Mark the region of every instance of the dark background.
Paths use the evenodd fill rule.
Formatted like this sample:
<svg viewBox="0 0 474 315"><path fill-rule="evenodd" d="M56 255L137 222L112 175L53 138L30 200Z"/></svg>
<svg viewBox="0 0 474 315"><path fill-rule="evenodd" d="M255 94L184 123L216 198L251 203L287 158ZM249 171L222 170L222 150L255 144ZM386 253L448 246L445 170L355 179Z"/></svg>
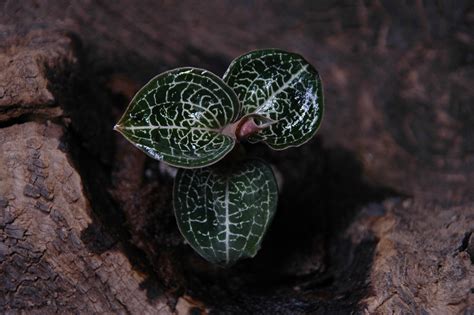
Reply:
<svg viewBox="0 0 474 315"><path fill-rule="evenodd" d="M81 176L94 220L81 234L81 240L90 252L102 254L118 245L135 267L147 276L141 286L150 301L165 296L171 310L184 295L196 312L206 309L218 313L263 313L274 314L376 312L404 311L408 313L469 311L473 293L461 291L474 286L460 283L473 275L472 263L463 269L460 280L427 270L442 260L446 270L461 270L456 261L444 261L446 256L465 251L472 246L474 187L474 8L471 1L83 1L2 1L0 46L6 55L25 38L35 50L59 36L69 38L76 61L71 67L48 63L46 71L50 89L65 113L52 119L67 130L61 142ZM275 220L256 258L242 262L227 270L214 267L205 262L183 243L174 221L170 199L172 180L162 165L145 157L111 129L135 91L157 73L176 67L191 66L206 68L221 76L232 59L250 50L271 47L296 52L304 56L321 73L325 95L325 114L319 134L305 146L280 152L272 152L264 146L249 147L250 153L270 160L281 173L284 183ZM7 115L2 127L50 118L33 114ZM447 218L454 216L461 227L443 232ZM9 302L22 298L11 294Z"/></svg>

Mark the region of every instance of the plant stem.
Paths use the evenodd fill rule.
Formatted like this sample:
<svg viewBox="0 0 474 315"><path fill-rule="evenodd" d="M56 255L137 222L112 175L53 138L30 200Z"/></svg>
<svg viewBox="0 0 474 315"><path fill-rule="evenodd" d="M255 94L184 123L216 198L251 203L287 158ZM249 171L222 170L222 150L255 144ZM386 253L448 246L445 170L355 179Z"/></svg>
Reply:
<svg viewBox="0 0 474 315"><path fill-rule="evenodd" d="M222 134L229 136L236 140L241 141L246 139L252 135L266 128L275 123L275 121L265 117L253 114L242 117L242 118L236 122L228 125L224 127L221 131ZM261 120L261 124L256 124L255 118Z"/></svg>

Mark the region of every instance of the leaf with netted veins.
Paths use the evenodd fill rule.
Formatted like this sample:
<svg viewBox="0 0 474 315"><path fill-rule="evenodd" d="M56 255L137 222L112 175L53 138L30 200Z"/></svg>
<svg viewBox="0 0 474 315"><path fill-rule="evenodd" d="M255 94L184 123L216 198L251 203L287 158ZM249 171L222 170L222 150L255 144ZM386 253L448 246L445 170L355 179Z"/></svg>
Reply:
<svg viewBox="0 0 474 315"><path fill-rule="evenodd" d="M276 122L267 128L263 128L257 133L250 136L248 140L253 143L263 141L273 149L280 150L293 146L298 146L306 142L314 136L321 122L323 111L323 94L321 81L318 72L301 55L274 49L266 49L251 52L239 57L233 61L224 75L224 80L236 93L242 105L241 110L241 116L250 115L260 115Z"/></svg>
<svg viewBox="0 0 474 315"><path fill-rule="evenodd" d="M234 139L230 136L221 133L223 127L237 120L239 115L240 107L238 100L233 90L229 87L217 76L205 70L194 68L179 68L158 75L149 82L135 95L123 116L114 128L122 133L129 141L150 156L174 166L186 168L202 167L215 163L231 151L235 144Z"/></svg>
<svg viewBox="0 0 474 315"><path fill-rule="evenodd" d="M253 257L259 249L264 235L271 221L276 210L278 191L276 182L271 168L263 161L251 159L237 162L226 167L210 167L202 169L184 170L179 170L175 180L173 197L175 214L180 231L191 246L203 257L210 262L223 265L230 265L242 258Z"/></svg>

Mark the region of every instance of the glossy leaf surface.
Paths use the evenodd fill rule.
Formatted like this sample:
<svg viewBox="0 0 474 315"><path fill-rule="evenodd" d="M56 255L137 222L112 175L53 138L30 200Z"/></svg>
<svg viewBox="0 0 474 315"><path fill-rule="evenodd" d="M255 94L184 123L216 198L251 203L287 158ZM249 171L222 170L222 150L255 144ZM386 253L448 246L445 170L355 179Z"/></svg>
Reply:
<svg viewBox="0 0 474 315"><path fill-rule="evenodd" d="M273 125L260 131L249 138L249 142L256 142L263 141L273 148L279 150L294 146L298 146L309 140L316 132L321 122L323 111L323 102L322 85L318 72L302 57L296 54L274 49L269 49L250 52L234 60L224 75L224 81L236 92L241 104L241 116L252 114L260 115L277 122Z"/></svg>
<svg viewBox="0 0 474 315"><path fill-rule="evenodd" d="M254 256L259 249L263 237L272 219L276 209L278 192L277 185L271 168L261 160L244 160L225 168L211 167L202 169L184 170L179 171L175 180L174 193L174 206L176 218L180 231L192 247L203 257L210 262L225 265L229 265L242 258Z"/></svg>
<svg viewBox="0 0 474 315"><path fill-rule="evenodd" d="M145 85L135 96L116 127L127 139L150 156L174 166L188 168L202 167L216 162L226 155L235 145L235 141L229 136L221 134L222 127L238 119L240 109L238 100L233 90L226 85L221 79L208 71L194 68L180 68L158 75Z"/></svg>

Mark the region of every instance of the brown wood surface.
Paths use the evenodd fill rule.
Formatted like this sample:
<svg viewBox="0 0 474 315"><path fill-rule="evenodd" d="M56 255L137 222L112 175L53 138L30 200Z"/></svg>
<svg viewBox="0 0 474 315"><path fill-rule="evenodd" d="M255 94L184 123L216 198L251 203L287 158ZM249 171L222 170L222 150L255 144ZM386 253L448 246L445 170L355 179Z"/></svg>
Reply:
<svg viewBox="0 0 474 315"><path fill-rule="evenodd" d="M9 1L0 2L0 261L0 314L98 313L163 314L175 313L260 314L474 314L474 17L474 8L470 1L179 1ZM135 90L157 73L176 66L198 66L222 74L232 59L250 49L277 47L301 53L320 71L325 86L326 110L321 132L307 146L275 153L263 146L248 146L249 153L270 160L279 172L283 183L277 215L258 255L229 269L216 268L202 260L183 242L175 223L171 205L172 169L148 158L111 130Z"/></svg>

